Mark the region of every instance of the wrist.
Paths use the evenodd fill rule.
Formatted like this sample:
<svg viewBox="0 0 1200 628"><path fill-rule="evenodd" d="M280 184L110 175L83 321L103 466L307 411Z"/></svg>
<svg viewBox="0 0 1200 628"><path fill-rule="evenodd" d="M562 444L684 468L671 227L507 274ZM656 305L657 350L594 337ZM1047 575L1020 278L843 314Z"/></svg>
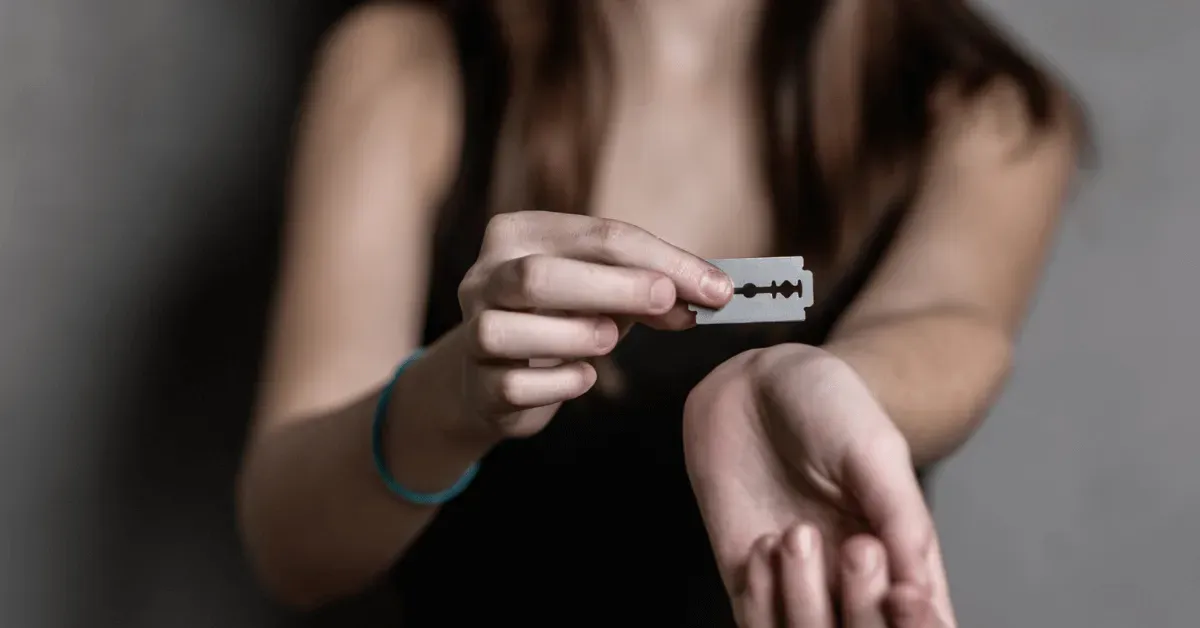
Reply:
<svg viewBox="0 0 1200 628"><path fill-rule="evenodd" d="M437 432L439 439L449 447L485 453L504 440L504 436L482 415L480 409L467 394L468 361L470 357L468 351L469 342L461 325L431 345L425 357L426 363L413 379L414 394L437 399L439 408L432 426Z"/></svg>
<svg viewBox="0 0 1200 628"><path fill-rule="evenodd" d="M461 380L461 360L444 343L437 343L405 369L395 383L387 410L386 425L383 433L385 454L392 475L404 486L418 492L437 492L445 489L457 481L470 466L483 458L498 441L480 429L470 429L463 416L464 409Z"/></svg>
<svg viewBox="0 0 1200 628"><path fill-rule="evenodd" d="M829 373L845 367L841 360L831 353L820 347L796 343L784 343L761 349L755 351L748 361L747 370L750 378L757 386L793 388L799 383L810 379L817 375Z"/></svg>

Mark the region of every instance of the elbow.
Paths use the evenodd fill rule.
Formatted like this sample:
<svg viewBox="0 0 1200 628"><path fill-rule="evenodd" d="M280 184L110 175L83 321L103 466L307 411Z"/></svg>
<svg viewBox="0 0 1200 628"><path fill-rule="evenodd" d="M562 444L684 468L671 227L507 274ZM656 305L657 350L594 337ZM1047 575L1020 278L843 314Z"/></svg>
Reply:
<svg viewBox="0 0 1200 628"><path fill-rule="evenodd" d="M250 550L251 567L260 591L273 603L290 611L305 613L317 610L341 597L333 594L329 590L312 586L311 580L297 575L297 571L287 568L279 561L268 560L263 554Z"/></svg>
<svg viewBox="0 0 1200 628"><path fill-rule="evenodd" d="M1014 346L1010 336L997 330L991 334L981 334L976 336L971 357L962 360L960 367L948 370L950 374L943 389L945 403L935 405L941 406L940 420L928 421L910 420L911 431L917 432L911 440L922 444L913 451L918 466L928 465L948 457L960 449L981 426L990 413L1004 389L1012 370L1014 357Z"/></svg>
<svg viewBox="0 0 1200 628"><path fill-rule="evenodd" d="M305 575L305 571L290 561L278 558L281 553L260 545L246 543L247 558L256 583L266 598L276 605L291 611L305 613L317 610L342 597L331 588L320 586L315 578Z"/></svg>
<svg viewBox="0 0 1200 628"><path fill-rule="evenodd" d="M979 352L976 361L976 380L968 384L973 394L969 395L970 402L966 409L963 429L964 433L963 440L975 432L989 414L1005 387L1013 368L1015 348L1012 337L996 329L989 337L980 342Z"/></svg>
<svg viewBox="0 0 1200 628"><path fill-rule="evenodd" d="M309 613L320 609L345 596L337 595L308 586L301 582L293 582L286 578L269 578L264 576L262 571L258 579L260 588L271 602L287 610L299 613Z"/></svg>
<svg viewBox="0 0 1200 628"><path fill-rule="evenodd" d="M880 396L889 414L908 441L915 465L925 466L951 455L978 429L1003 390L1013 365L1014 336L1010 328L970 308L944 307L863 323L849 331L845 327L827 349L852 365Z"/></svg>
<svg viewBox="0 0 1200 628"><path fill-rule="evenodd" d="M237 480L235 489L238 531L245 559L259 589L273 602L290 610L308 612L322 605L322 595L305 584L306 578L300 577L301 571L296 568L288 558L291 553L281 540L283 536L272 529L271 517L263 506L255 500L257 492L250 475L243 470Z"/></svg>
<svg viewBox="0 0 1200 628"><path fill-rule="evenodd" d="M293 524L289 525L286 520L295 521L293 517L279 515L286 510L260 499L261 487L256 486L251 474L243 472L237 480L236 491L237 524L245 559L252 575L261 592L272 602L291 611L310 612L349 596L364 587L334 577L337 571L322 561L314 559L313 547L303 541L302 530Z"/></svg>

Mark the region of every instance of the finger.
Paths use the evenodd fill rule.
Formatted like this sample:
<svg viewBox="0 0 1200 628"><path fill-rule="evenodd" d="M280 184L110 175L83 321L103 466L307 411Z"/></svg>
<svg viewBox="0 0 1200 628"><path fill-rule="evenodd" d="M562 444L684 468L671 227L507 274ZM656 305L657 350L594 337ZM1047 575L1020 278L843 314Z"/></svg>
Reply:
<svg viewBox="0 0 1200 628"><path fill-rule="evenodd" d="M893 577L901 581L925 587L930 583L929 559L935 537L933 521L914 470L907 446L901 437L879 439L871 446L853 453L847 464L847 478L862 507L864 514L884 545L889 559Z"/></svg>
<svg viewBox="0 0 1200 628"><path fill-rule="evenodd" d="M484 300L504 309L565 311L648 316L663 314L676 304L675 288L671 281L659 273L642 269L608 266L566 258L541 255L529 255L502 263L494 271L484 290Z"/></svg>
<svg viewBox="0 0 1200 628"><path fill-rule="evenodd" d="M530 368L522 366L481 366L478 370L478 384L482 394L485 410L492 413L504 413L524 409L540 407L562 402L580 396L589 390L596 381L596 374L592 366L584 362L574 362L545 368Z"/></svg>
<svg viewBox="0 0 1200 628"><path fill-rule="evenodd" d="M654 329L672 331L679 331L692 328L696 325L696 313L690 310L685 302L679 301L668 312L656 316L640 317L636 321Z"/></svg>
<svg viewBox="0 0 1200 628"><path fill-rule="evenodd" d="M472 355L480 359L526 360L531 359L573 359L603 355L615 348L619 333L615 321L602 317L568 317L546 316L529 313L500 310L484 310L469 323Z"/></svg>
<svg viewBox="0 0 1200 628"><path fill-rule="evenodd" d="M774 552L778 542L776 538L769 535L761 538L752 546L747 562L744 589L740 594L736 604L738 611L739 623L742 628L774 628L778 625L776 618L776 589L772 565Z"/></svg>
<svg viewBox="0 0 1200 628"><path fill-rule="evenodd" d="M679 301L672 309L665 313L657 316L615 317L619 331L619 337L623 339L635 324L641 324L653 329L664 331L682 331L696 326L695 312L690 311L686 303Z"/></svg>
<svg viewBox="0 0 1200 628"><path fill-rule="evenodd" d="M941 621L948 627L955 626L956 622L946 572L939 541L935 535L932 541L932 547L928 557L928 571L930 575L930 595L934 609Z"/></svg>
<svg viewBox="0 0 1200 628"><path fill-rule="evenodd" d="M832 628L834 622L820 534L812 525L802 524L790 529L785 533L782 544L779 581L781 589L780 595L786 617L786 625L790 628Z"/></svg>
<svg viewBox="0 0 1200 628"><path fill-rule="evenodd" d="M884 550L881 542L869 536L857 536L844 543L842 566L842 599L843 625L847 628L887 628L887 621L884 612L889 586L889 579Z"/></svg>
<svg viewBox="0 0 1200 628"><path fill-rule="evenodd" d="M572 216L566 219L571 224L561 235L552 239L559 254L612 265L644 268L664 274L672 280L682 300L716 308L724 306L734 294L732 282L727 275L703 259L668 243L636 226L620 221L582 216Z"/></svg>
<svg viewBox="0 0 1200 628"><path fill-rule="evenodd" d="M905 584L894 587L888 596L886 604L889 617L894 628L947 628L949 627L938 619L931 600L927 593L914 586Z"/></svg>

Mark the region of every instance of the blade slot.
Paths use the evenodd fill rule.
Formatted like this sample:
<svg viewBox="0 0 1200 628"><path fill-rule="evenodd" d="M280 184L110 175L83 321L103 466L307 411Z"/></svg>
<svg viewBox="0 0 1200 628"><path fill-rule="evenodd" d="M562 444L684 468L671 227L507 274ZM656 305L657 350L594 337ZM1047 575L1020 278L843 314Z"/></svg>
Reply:
<svg viewBox="0 0 1200 628"><path fill-rule="evenodd" d="M770 285L765 287L758 286L753 283L747 283L735 289L733 294L747 298L753 298L759 295L769 295L773 298L781 297L786 299L795 296L802 296L802 283L798 281L794 283L786 280L782 282L771 281Z"/></svg>

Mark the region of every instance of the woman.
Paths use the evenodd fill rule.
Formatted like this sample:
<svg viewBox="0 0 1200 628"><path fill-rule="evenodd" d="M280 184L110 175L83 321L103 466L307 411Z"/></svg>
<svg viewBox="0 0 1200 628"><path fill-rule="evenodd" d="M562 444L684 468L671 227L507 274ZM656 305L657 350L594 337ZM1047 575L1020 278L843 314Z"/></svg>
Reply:
<svg viewBox="0 0 1200 628"><path fill-rule="evenodd" d="M1075 165L1078 118L1062 90L960 0L642 0L375 3L341 22L321 53L302 128L280 291L257 416L238 486L244 543L265 585L286 603L309 608L360 591L387 574L401 592L406 626L553 625L820 626L954 626L934 530L914 470L944 457L968 436L999 387ZM803 325L695 328L687 303L719 308L732 296L731 282L703 259L803 254L818 280L817 307Z"/></svg>

